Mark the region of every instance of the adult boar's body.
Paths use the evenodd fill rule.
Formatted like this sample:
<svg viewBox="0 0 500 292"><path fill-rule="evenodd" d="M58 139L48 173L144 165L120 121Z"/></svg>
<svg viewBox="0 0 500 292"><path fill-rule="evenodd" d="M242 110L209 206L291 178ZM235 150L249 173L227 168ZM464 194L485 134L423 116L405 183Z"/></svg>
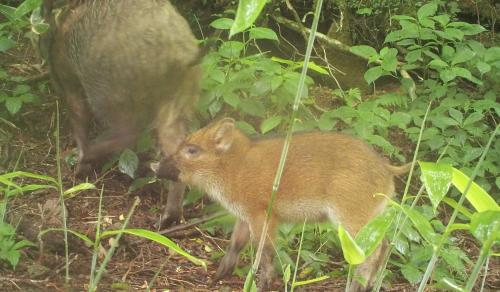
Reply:
<svg viewBox="0 0 500 292"><path fill-rule="evenodd" d="M54 0L45 0L43 4L43 15L50 21L51 29L41 40L41 44L46 48L52 79L70 107L70 118L79 152L78 174L88 172L91 162L99 162L106 156L131 144L145 128L152 125L158 131L158 139L165 156L169 158L185 135L185 121L190 115L199 93L200 70L198 65L199 51L196 41L186 21L167 0L86 0L69 1L59 14L52 13ZM170 193L167 220L177 220L181 213L181 203L184 186L178 184L173 187L175 194ZM100 142L90 142L88 134L89 122L92 115L108 132Z"/></svg>

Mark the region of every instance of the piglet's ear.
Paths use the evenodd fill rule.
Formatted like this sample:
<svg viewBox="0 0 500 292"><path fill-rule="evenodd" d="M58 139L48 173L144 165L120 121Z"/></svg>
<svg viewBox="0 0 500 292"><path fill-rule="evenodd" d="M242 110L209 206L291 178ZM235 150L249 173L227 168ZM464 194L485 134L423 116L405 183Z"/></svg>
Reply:
<svg viewBox="0 0 500 292"><path fill-rule="evenodd" d="M232 118L225 118L216 123L214 129L213 140L215 144L216 153L217 152L221 154L229 150L232 145L234 136L235 122Z"/></svg>

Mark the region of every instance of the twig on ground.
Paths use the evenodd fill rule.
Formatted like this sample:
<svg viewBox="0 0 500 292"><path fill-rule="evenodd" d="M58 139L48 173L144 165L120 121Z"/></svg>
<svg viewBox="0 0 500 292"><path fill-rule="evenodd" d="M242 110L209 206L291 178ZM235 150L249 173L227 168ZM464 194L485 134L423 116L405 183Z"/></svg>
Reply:
<svg viewBox="0 0 500 292"><path fill-rule="evenodd" d="M159 231L158 233L164 235L170 234L184 230L206 222L211 220L222 216L226 214L225 212L221 212L195 219L188 223L175 226L174 226L170 228Z"/></svg>

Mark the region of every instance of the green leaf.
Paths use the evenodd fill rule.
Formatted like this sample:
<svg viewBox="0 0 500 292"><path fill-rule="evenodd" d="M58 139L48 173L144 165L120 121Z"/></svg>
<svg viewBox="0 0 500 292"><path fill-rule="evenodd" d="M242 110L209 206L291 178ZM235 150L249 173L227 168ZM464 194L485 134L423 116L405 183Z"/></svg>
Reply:
<svg viewBox="0 0 500 292"><path fill-rule="evenodd" d="M482 120L484 118L484 114L483 114L480 112L474 112L465 118L465 119L463 123L464 128L465 127L470 126L477 122Z"/></svg>
<svg viewBox="0 0 500 292"><path fill-rule="evenodd" d="M235 20L231 28L230 33L230 37L231 37L238 33L243 31L252 25L259 15L266 4L267 0L240 0L237 10Z"/></svg>
<svg viewBox="0 0 500 292"><path fill-rule="evenodd" d="M17 43L9 38L5 36L1 36L0 34L0 52L5 52L10 49L14 47Z"/></svg>
<svg viewBox="0 0 500 292"><path fill-rule="evenodd" d="M224 56L223 57L231 59L232 58L236 58L240 57L241 52L244 48L244 44L242 42L236 41L226 41L220 46L218 51L220 55Z"/></svg>
<svg viewBox="0 0 500 292"><path fill-rule="evenodd" d="M350 48L350 52L358 56L368 59L374 56L378 56L378 55L377 51L373 48L369 46L365 45L360 45L358 46L353 46Z"/></svg>
<svg viewBox="0 0 500 292"><path fill-rule="evenodd" d="M391 114L389 122L389 125L394 126L396 126L402 129L406 129L406 126L411 122L412 118L413 117L409 114L404 112L393 112L395 113Z"/></svg>
<svg viewBox="0 0 500 292"><path fill-rule="evenodd" d="M240 103L238 107L245 113L253 116L262 117L265 115L265 107L261 101L253 99L244 99L240 101Z"/></svg>
<svg viewBox="0 0 500 292"><path fill-rule="evenodd" d="M5 105L8 111L13 115L15 114L21 109L22 105L23 104L21 99L17 97L8 97L5 102Z"/></svg>
<svg viewBox="0 0 500 292"><path fill-rule="evenodd" d="M357 244L348 232L339 224L338 229L338 235L340 240L343 253L345 260L351 265L356 265L360 264L364 262L366 258L364 252Z"/></svg>
<svg viewBox="0 0 500 292"><path fill-rule="evenodd" d="M77 193L84 190L95 189L96 189L95 185L90 183L82 183L69 189L65 191L64 190L64 195L69 197L70 198L71 198L77 195Z"/></svg>
<svg viewBox="0 0 500 292"><path fill-rule="evenodd" d="M384 74L383 70L381 66L376 66L369 69L365 72L364 77L365 81L369 84L373 83L376 80Z"/></svg>
<svg viewBox="0 0 500 292"><path fill-rule="evenodd" d="M257 132L254 128L253 126L248 123L244 121L237 121L235 125L237 125L235 126L244 132L244 133L248 135L252 135L257 134Z"/></svg>
<svg viewBox="0 0 500 292"><path fill-rule="evenodd" d="M261 127L260 125L261 133L264 134L270 131L275 128L282 122L282 118L279 116L273 116L269 118L268 118L262 122Z"/></svg>
<svg viewBox="0 0 500 292"><path fill-rule="evenodd" d="M470 60L475 57L476 53L466 47L462 47L458 49L457 50L455 54L452 59L452 65L455 65L461 63L466 62Z"/></svg>
<svg viewBox="0 0 500 292"><path fill-rule="evenodd" d="M255 276L254 278L252 269L249 269L244 284L243 291L246 292L258 292L255 280Z"/></svg>
<svg viewBox="0 0 500 292"><path fill-rule="evenodd" d="M433 69L440 69L449 67L449 65L445 62L439 59L434 59L428 63L428 66Z"/></svg>
<svg viewBox="0 0 500 292"><path fill-rule="evenodd" d="M451 165L440 163L434 163L424 162L418 161L422 172L421 179L425 187L435 211L441 201L446 195L449 189L451 182L453 174Z"/></svg>
<svg viewBox="0 0 500 292"><path fill-rule="evenodd" d="M438 8L436 3L434 2L430 2L432 3L428 3L419 8L417 12L417 17L419 21L419 22L423 19L427 17L434 16L436 13Z"/></svg>
<svg viewBox="0 0 500 292"><path fill-rule="evenodd" d="M23 2L16 8L15 13L14 13L16 18L19 18L27 14L40 6L42 2L42 0L26 0Z"/></svg>
<svg viewBox="0 0 500 292"><path fill-rule="evenodd" d="M449 83L447 82L451 81L456 78L456 74L451 69L448 69L440 71L440 77L444 84L445 83Z"/></svg>
<svg viewBox="0 0 500 292"><path fill-rule="evenodd" d="M360 230L356 235L355 240L359 247L363 250L366 257L370 256L384 238L384 237L392 222L396 214L395 210L392 208L388 209L381 214L377 216L373 219Z"/></svg>
<svg viewBox="0 0 500 292"><path fill-rule="evenodd" d="M193 256L188 253L181 248L174 242L168 238L153 231L142 229L126 229L122 230L113 230L105 231L101 234L101 238L116 235L122 233L133 235L146 239L150 240L162 245L179 254L187 259L193 263L197 265L203 266L206 270L206 264L204 261Z"/></svg>
<svg viewBox="0 0 500 292"><path fill-rule="evenodd" d="M460 30L452 28L446 28L444 31L444 36L446 36L446 38L452 40L456 40L460 41L463 40L464 36L464 33Z"/></svg>
<svg viewBox="0 0 500 292"><path fill-rule="evenodd" d="M450 108L449 111L450 116L454 119L460 124L462 124L463 118L463 113L453 108Z"/></svg>
<svg viewBox="0 0 500 292"><path fill-rule="evenodd" d="M500 47L496 46L487 49L484 57L486 62L490 63L495 61L500 60Z"/></svg>
<svg viewBox="0 0 500 292"><path fill-rule="evenodd" d="M415 284L419 283L422 279L423 275L421 271L411 263L410 263L403 265L401 268L401 272L405 278L409 283L414 285Z"/></svg>
<svg viewBox="0 0 500 292"><path fill-rule="evenodd" d="M267 39L272 40L279 41L277 34L271 29L262 27L254 27L256 28L252 28L249 30L250 34L249 35L250 39Z"/></svg>
<svg viewBox="0 0 500 292"><path fill-rule="evenodd" d="M473 181L472 184L467 193L466 196L467 199L471 204L478 212L482 212L490 210L496 211L500 209L494 199L482 188ZM453 167L453 174L452 183L462 194L469 180L469 177L459 170Z"/></svg>
<svg viewBox="0 0 500 292"><path fill-rule="evenodd" d="M482 61L478 61L476 64L476 68L479 70L480 74L484 74L491 71L491 65Z"/></svg>
<svg viewBox="0 0 500 292"><path fill-rule="evenodd" d="M409 63L414 63L420 59L422 54L422 50L421 49L418 49L410 51L405 55L405 60Z"/></svg>
<svg viewBox="0 0 500 292"><path fill-rule="evenodd" d="M234 20L233 19L225 18L219 18L210 23L210 27L211 26L216 29L219 29L226 30L231 28L234 22Z"/></svg>
<svg viewBox="0 0 500 292"><path fill-rule="evenodd" d="M135 152L129 149L126 149L121 153L118 164L119 170L123 173L129 175L133 179L135 175L135 171L137 170L139 160Z"/></svg>
<svg viewBox="0 0 500 292"><path fill-rule="evenodd" d="M310 61L308 64L308 68L318 73L325 75L329 75L329 72L325 69L319 65L313 62L315 61ZM303 66L303 62L301 62L302 64Z"/></svg>
<svg viewBox="0 0 500 292"><path fill-rule="evenodd" d="M381 54L382 60L382 68L386 71L393 72L396 70L398 61L397 58L397 50L393 48L389 48L385 54Z"/></svg>
<svg viewBox="0 0 500 292"><path fill-rule="evenodd" d="M473 214L470 225L470 229L472 234L479 240L484 243L488 238L492 236L496 236L495 240L499 240L500 232L499 234L500 222L500 211L498 210L496 211L486 211Z"/></svg>
<svg viewBox="0 0 500 292"><path fill-rule="evenodd" d="M450 19L449 15L445 14L443 15L441 15L433 16L432 19L436 20L440 25L444 27L445 26L449 23Z"/></svg>
<svg viewBox="0 0 500 292"><path fill-rule="evenodd" d="M225 102L234 108L237 108L240 102L240 98L239 97L236 93L232 92L228 92L222 95L224 102Z"/></svg>

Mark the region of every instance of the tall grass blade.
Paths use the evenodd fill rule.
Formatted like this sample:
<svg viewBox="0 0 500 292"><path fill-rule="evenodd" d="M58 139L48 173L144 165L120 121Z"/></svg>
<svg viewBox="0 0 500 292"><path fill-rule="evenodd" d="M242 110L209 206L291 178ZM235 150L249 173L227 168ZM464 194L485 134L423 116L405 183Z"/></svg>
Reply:
<svg viewBox="0 0 500 292"><path fill-rule="evenodd" d="M278 167L273 184L271 196L267 212L266 220L262 230L255 260L251 268L252 273L251 277L254 277L259 267L262 255L264 245L268 231L269 225L269 221L271 217L274 200L278 190L285 164L286 159L292 136L293 129L295 122L303 91L309 62L315 38L323 1L324 0L318 0L316 3L316 7L313 21L309 37L305 55L304 62L299 80L298 86L292 109L292 113L290 117L290 122L287 131L284 145L282 150Z"/></svg>

